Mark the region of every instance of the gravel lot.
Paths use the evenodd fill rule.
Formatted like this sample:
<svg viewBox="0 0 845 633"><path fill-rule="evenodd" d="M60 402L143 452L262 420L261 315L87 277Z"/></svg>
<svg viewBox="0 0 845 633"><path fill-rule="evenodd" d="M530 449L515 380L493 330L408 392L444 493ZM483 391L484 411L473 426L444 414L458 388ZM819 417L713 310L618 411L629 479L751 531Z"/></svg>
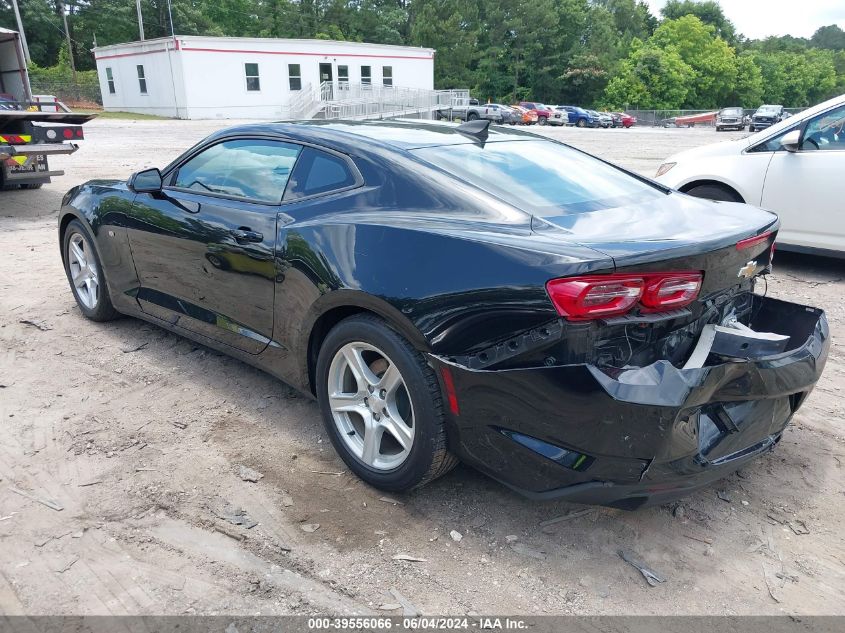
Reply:
<svg viewBox="0 0 845 633"><path fill-rule="evenodd" d="M324 436L316 405L259 371L132 318L101 325L84 320L74 305L58 254L55 218L62 194L72 185L93 178L123 177L146 166L161 166L223 123L101 120L86 126L87 139L78 154L52 161L68 174L40 190L0 193L0 415L4 431L0 446L0 614L303 614L329 611L402 614L394 589L423 613L571 614L845 614L843 386L845 382L843 349L845 262L778 254L770 294L826 308L834 337L826 373L775 452L719 484L672 505L635 512L528 501L464 466L412 496L388 498L349 475ZM735 136L701 129L637 129L627 130L550 129L542 131L651 177L662 159L675 151ZM654 589L616 553L629 548L668 580ZM258 524L250 529L223 520L238 507ZM264 474L256 484L240 479L241 464ZM422 559L419 563L393 559L400 553ZM57 502L62 511L43 505L31 497ZM568 519L543 527L540 522L566 515Z"/></svg>

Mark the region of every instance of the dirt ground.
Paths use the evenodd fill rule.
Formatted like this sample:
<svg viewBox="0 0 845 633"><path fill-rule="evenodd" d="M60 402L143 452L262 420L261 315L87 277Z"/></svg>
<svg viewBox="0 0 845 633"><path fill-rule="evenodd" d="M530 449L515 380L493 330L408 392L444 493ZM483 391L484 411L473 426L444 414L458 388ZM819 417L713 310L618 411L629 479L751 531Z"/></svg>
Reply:
<svg viewBox="0 0 845 633"><path fill-rule="evenodd" d="M68 173L39 191L0 192L0 614L218 614L403 613L393 589L424 614L845 614L844 478L845 430L843 426L845 262L778 254L769 293L826 309L834 338L825 375L776 450L730 478L673 505L632 512L526 500L465 466L422 490L392 500L349 475L325 436L315 403L259 371L133 318L101 325L85 320L76 308L59 260L55 219L61 196L72 185L92 178L121 177L146 166L161 166L225 122L102 121L85 126L87 139L77 154L52 161ZM628 130L551 130L547 133L648 175L673 151L734 136L701 129L636 129ZM616 553L629 548L668 580L654 589ZM264 474L256 484L240 479L240 465ZM248 530L220 516L258 523ZM570 518L544 527L541 522L562 515ZM396 555L416 556L418 563L394 559Z"/></svg>

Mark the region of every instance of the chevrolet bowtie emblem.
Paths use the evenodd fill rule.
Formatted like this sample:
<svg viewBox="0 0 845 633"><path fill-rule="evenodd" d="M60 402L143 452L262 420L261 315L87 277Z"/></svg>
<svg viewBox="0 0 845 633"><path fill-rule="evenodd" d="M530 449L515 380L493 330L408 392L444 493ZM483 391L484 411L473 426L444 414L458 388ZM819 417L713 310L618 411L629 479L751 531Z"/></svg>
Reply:
<svg viewBox="0 0 845 633"><path fill-rule="evenodd" d="M749 279L756 275L763 267L757 264L757 260L748 261L744 266L739 269L737 276L741 278Z"/></svg>

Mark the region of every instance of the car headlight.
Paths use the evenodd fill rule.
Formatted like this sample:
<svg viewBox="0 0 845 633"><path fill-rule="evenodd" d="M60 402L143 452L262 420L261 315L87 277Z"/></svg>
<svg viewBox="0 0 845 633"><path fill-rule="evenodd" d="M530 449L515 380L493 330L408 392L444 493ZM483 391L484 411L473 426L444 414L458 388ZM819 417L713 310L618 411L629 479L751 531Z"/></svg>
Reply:
<svg viewBox="0 0 845 633"><path fill-rule="evenodd" d="M660 165L657 171L655 178L658 178L665 174L673 168L677 163L673 162L668 162Z"/></svg>

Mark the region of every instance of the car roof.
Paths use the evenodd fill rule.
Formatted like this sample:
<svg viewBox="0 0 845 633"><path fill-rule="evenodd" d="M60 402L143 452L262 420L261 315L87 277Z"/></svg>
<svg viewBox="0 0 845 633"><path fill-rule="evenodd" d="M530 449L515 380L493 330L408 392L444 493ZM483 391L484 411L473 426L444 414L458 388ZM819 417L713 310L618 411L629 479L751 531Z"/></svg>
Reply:
<svg viewBox="0 0 845 633"><path fill-rule="evenodd" d="M459 124L452 123L414 120L365 121L351 121L333 120L327 121L311 120L305 121L248 124L227 128L214 134L211 138L247 134L266 134L281 135L294 140L328 145L342 150L360 148L362 138L372 144L404 150L423 147L476 143L472 138L458 132ZM544 140L541 136L509 127L491 125L486 142Z"/></svg>

